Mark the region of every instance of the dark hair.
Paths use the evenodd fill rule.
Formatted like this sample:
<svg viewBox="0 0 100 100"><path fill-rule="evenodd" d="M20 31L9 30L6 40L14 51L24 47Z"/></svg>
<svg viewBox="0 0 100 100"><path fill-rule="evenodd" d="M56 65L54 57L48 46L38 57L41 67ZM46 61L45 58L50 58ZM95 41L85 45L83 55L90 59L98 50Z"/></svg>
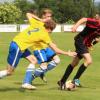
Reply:
<svg viewBox="0 0 100 100"><path fill-rule="evenodd" d="M56 22L53 20L47 20L49 21L45 22L44 26L46 29L50 29L52 31L56 26Z"/></svg>
<svg viewBox="0 0 100 100"><path fill-rule="evenodd" d="M48 9L49 8L44 8L43 10L42 8L41 15L41 16L46 14L47 13L53 14L52 10Z"/></svg>

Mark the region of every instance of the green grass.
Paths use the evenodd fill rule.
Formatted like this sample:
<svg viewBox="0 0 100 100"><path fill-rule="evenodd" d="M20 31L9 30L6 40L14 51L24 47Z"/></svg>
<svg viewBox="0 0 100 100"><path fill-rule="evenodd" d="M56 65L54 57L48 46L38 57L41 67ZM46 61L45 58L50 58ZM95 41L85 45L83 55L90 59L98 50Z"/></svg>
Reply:
<svg viewBox="0 0 100 100"><path fill-rule="evenodd" d="M60 79L64 72L67 66L70 62L72 59L71 57L65 56L64 55L60 56L61 60L61 63L53 70L47 73L46 78L47 76L48 82L47 84L46 84L42 82L38 77L33 83L37 88L37 90L24 90L20 88L21 86L22 80L23 80L26 68L29 63L24 59L21 60L14 74L14 75L11 76L0 80L0 100L100 100L100 61L100 55L99 53L100 47L98 43L95 47L94 51L91 52L93 57L93 63L87 70L81 78L82 85L85 87L81 88L77 88L76 91L71 91L73 92L67 91L62 91L58 90L57 81ZM6 68L6 63L7 65L6 58L8 54L9 44L10 42L17 33L0 33L0 70ZM51 35L54 41L58 46L59 47L64 50L74 50L74 47L73 42L74 42L73 38L75 34L71 33L55 33ZM78 66L71 75L70 78L71 79L74 75L77 70Z"/></svg>

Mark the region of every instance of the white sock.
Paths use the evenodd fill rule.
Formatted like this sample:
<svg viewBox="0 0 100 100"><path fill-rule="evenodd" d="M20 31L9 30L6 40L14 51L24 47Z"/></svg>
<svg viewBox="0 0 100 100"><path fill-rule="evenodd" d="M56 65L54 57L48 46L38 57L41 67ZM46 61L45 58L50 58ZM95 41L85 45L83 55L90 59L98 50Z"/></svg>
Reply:
<svg viewBox="0 0 100 100"><path fill-rule="evenodd" d="M7 76L7 70L2 70L4 71L0 71L0 78L4 78L3 77Z"/></svg>

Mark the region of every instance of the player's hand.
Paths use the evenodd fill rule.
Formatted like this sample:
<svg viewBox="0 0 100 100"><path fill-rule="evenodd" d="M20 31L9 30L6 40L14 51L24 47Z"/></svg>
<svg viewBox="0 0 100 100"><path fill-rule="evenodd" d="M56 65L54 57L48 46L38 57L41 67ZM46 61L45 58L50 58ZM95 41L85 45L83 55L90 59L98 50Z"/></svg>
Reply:
<svg viewBox="0 0 100 100"><path fill-rule="evenodd" d="M76 27L72 27L72 32L76 32L77 28Z"/></svg>
<svg viewBox="0 0 100 100"><path fill-rule="evenodd" d="M78 54L76 52L72 52L69 50L67 54L69 56L74 57Z"/></svg>

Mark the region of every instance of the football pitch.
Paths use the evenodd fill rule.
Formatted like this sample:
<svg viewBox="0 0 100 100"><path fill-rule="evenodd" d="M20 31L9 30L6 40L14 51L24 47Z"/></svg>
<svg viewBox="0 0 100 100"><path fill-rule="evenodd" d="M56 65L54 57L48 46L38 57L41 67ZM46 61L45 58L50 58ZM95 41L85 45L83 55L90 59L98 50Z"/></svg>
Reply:
<svg viewBox="0 0 100 100"><path fill-rule="evenodd" d="M54 70L50 71L46 74L47 82L48 80L47 84L43 82L40 78L35 79L33 83L37 88L37 90L25 90L21 88L21 86L25 73L26 67L27 67L29 63L27 60L23 59L20 62L18 66L13 75L0 80L0 100L100 100L100 44L98 44L94 46L94 50L90 52L93 58L93 62L91 66L89 66L89 67L81 78L80 80L83 87L79 88L78 88L74 91L62 91L58 89L57 81L61 78L68 64L71 62L72 58L67 56L63 55L60 56L61 60L61 62ZM8 53L9 45L13 38L17 33L0 33L0 70L6 68L7 61L6 60ZM69 33L65 32L67 33L53 33L51 36L53 40L58 46L60 48L64 50L74 50L74 39L75 33ZM69 79L72 79L76 72L79 66L77 66L71 75ZM82 63L81 61L80 64Z"/></svg>

